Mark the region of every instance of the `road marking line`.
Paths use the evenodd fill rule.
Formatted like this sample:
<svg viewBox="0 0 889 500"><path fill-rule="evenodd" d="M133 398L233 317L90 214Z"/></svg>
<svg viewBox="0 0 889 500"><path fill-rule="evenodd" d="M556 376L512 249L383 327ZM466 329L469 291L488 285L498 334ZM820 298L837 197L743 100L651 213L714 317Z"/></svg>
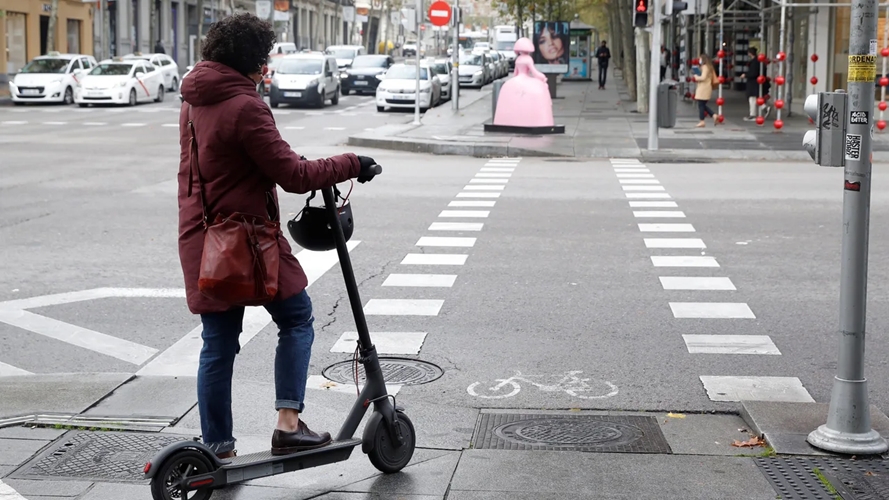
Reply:
<svg viewBox="0 0 889 500"><path fill-rule="evenodd" d="M646 173L618 173L615 175L619 178L629 179L634 178L645 179L649 179L654 178L654 174Z"/></svg>
<svg viewBox="0 0 889 500"><path fill-rule="evenodd" d="M478 173L474 176L477 178L509 178L511 177L511 173Z"/></svg>
<svg viewBox="0 0 889 500"><path fill-rule="evenodd" d="M652 185L661 183L658 180L654 179L619 179L619 184L650 184Z"/></svg>
<svg viewBox="0 0 889 500"><path fill-rule="evenodd" d="M303 126L286 126L285 129L290 130L302 130L306 128Z"/></svg>
<svg viewBox="0 0 889 500"><path fill-rule="evenodd" d="M630 201L628 205L632 208L673 208L678 207L677 203L673 201Z"/></svg>
<svg viewBox="0 0 889 500"><path fill-rule="evenodd" d="M650 170L645 168L615 168L614 171L616 174L621 173L650 173Z"/></svg>
<svg viewBox="0 0 889 500"><path fill-rule="evenodd" d="M164 124L160 125L163 127L174 128L179 128L179 124L177 123L173 124Z"/></svg>
<svg viewBox="0 0 889 500"><path fill-rule="evenodd" d="M468 191L475 190L492 190L501 191L506 187L502 185L466 185L463 189Z"/></svg>
<svg viewBox="0 0 889 500"><path fill-rule="evenodd" d="M669 304L675 318L720 319L755 319L755 315L746 303L697 302L670 302Z"/></svg>
<svg viewBox="0 0 889 500"><path fill-rule="evenodd" d="M125 123L119 126L126 127L141 127L147 125L144 123Z"/></svg>
<svg viewBox="0 0 889 500"><path fill-rule="evenodd" d="M668 193L653 193L631 192L625 193L626 198L630 199L632 198L639 199L646 198L655 199L672 198Z"/></svg>
<svg viewBox="0 0 889 500"><path fill-rule="evenodd" d="M373 131L377 129L374 128L365 128L364 131Z"/></svg>
<svg viewBox="0 0 889 500"><path fill-rule="evenodd" d="M23 310L14 310L0 309L0 321L7 324L50 338L138 365L140 365L157 353L156 349L64 322Z"/></svg>
<svg viewBox="0 0 889 500"><path fill-rule="evenodd" d="M20 376L29 375L33 375L33 373L16 367L2 362L0 362L0 377ZM0 491L0 500L3 500L2 491Z"/></svg>
<svg viewBox="0 0 889 500"><path fill-rule="evenodd" d="M0 500L28 500L17 492L10 486L6 484L0 479ZM388 384L387 387L388 390Z"/></svg>
<svg viewBox="0 0 889 500"><path fill-rule="evenodd" d="M421 237L417 242L415 246L425 246L448 247L472 247L476 241L476 238L472 237Z"/></svg>
<svg viewBox="0 0 889 500"><path fill-rule="evenodd" d="M470 184L507 184L509 179L500 179L478 178L473 178L469 180Z"/></svg>
<svg viewBox="0 0 889 500"><path fill-rule="evenodd" d="M68 123L66 122L53 121L50 121L46 122L42 122L42 124L47 125L65 125Z"/></svg>
<svg viewBox="0 0 889 500"><path fill-rule="evenodd" d="M449 202L448 207L494 207L496 202L496 201L473 200L465 201L456 200Z"/></svg>
<svg viewBox="0 0 889 500"><path fill-rule="evenodd" d="M683 211L633 211L634 217L639 218L685 218L686 216Z"/></svg>
<svg viewBox="0 0 889 500"><path fill-rule="evenodd" d="M26 121L2 121L4 122L0 122L0 124L5 125L24 125L29 123Z"/></svg>
<svg viewBox="0 0 889 500"><path fill-rule="evenodd" d="M484 167L480 169L480 172L505 172L509 173L514 172L515 168L502 168L488 167Z"/></svg>
<svg viewBox="0 0 889 500"><path fill-rule="evenodd" d="M461 192L456 195L456 197L461 198L497 198L502 194L498 192Z"/></svg>
<svg viewBox="0 0 889 500"><path fill-rule="evenodd" d="M687 335L683 335L689 354L746 354L769 355L782 355L768 335Z"/></svg>
<svg viewBox="0 0 889 500"><path fill-rule="evenodd" d="M653 223L649 224L645 223L639 223L638 225L640 232L696 232L692 224L682 223Z"/></svg>
<svg viewBox="0 0 889 500"><path fill-rule="evenodd" d="M815 402L797 377L767 377L745 376L700 376L701 381L708 396L712 401L728 401L735 402L748 400L761 401L788 402Z"/></svg>
<svg viewBox="0 0 889 500"><path fill-rule="evenodd" d="M381 286L421 287L452 287L458 275L426 274L390 274Z"/></svg>
<svg viewBox="0 0 889 500"><path fill-rule="evenodd" d="M408 316L437 316L443 304L444 300L432 299L371 299L364 307L364 315Z"/></svg>
<svg viewBox="0 0 889 500"><path fill-rule="evenodd" d="M737 290L732 281L727 277L679 277L672 276L668 277L659 277L664 290Z"/></svg>
<svg viewBox="0 0 889 500"><path fill-rule="evenodd" d="M702 249L706 247L702 239L696 238L644 238L644 242L647 248L658 248L662 249L669 248L697 248Z"/></svg>
<svg viewBox="0 0 889 500"><path fill-rule="evenodd" d="M291 114L292 112L293 111L283 110L275 110L272 112L276 115L282 115L282 116Z"/></svg>
<svg viewBox="0 0 889 500"><path fill-rule="evenodd" d="M356 396L356 385L354 383L343 384L329 380L321 375L310 375L307 379L306 389L313 390L321 390L340 393L350 396L353 398ZM386 387L388 394L396 397L402 386L393 384L387 382ZM358 386L359 391L364 388L364 384L359 381Z"/></svg>
<svg viewBox="0 0 889 500"><path fill-rule="evenodd" d="M333 131L340 131L345 130L345 127L325 127L324 130Z"/></svg>
<svg viewBox="0 0 889 500"><path fill-rule="evenodd" d="M88 126L104 126L108 124L107 122L84 122L83 125ZM178 127L178 123L176 126Z"/></svg>
<svg viewBox="0 0 889 500"><path fill-rule="evenodd" d="M439 217L467 218L488 218L490 211L484 210L442 210L438 216Z"/></svg>
<svg viewBox="0 0 889 500"><path fill-rule="evenodd" d="M391 355L395 354L410 355L418 355L427 335L427 332L369 332L378 354L384 354ZM350 353L354 352L358 338L358 332L344 332L330 350L330 352L335 352Z"/></svg>
<svg viewBox="0 0 889 500"><path fill-rule="evenodd" d="M199 325L177 342L154 358L135 374L139 376L196 376L199 356L203 343L201 338L202 326ZM303 250L295 255L306 275L309 286L316 281L339 261L335 250L318 252ZM239 341L242 348L273 320L264 307L246 307L245 312L242 331L239 337ZM347 249L351 252L361 241L351 239L347 244Z"/></svg>
<svg viewBox="0 0 889 500"><path fill-rule="evenodd" d="M483 223L465 223L443 222L434 222L429 226L428 230L433 231L481 231L483 227Z"/></svg>
<svg viewBox="0 0 889 500"><path fill-rule="evenodd" d="M466 254L416 254L410 253L399 263L403 265L464 265L468 257Z"/></svg>
<svg viewBox="0 0 889 500"><path fill-rule="evenodd" d="M610 161L612 163L639 163L640 161L639 159L631 158L611 158Z"/></svg>
<svg viewBox="0 0 889 500"><path fill-rule="evenodd" d="M650 256L654 267L713 267L717 268L720 267L714 256Z"/></svg>
<svg viewBox="0 0 889 500"><path fill-rule="evenodd" d="M27 309L85 301L105 298L122 297L167 298L185 298L185 289L153 289L131 288L97 288L92 289L33 297L0 302L0 310L12 310Z"/></svg>
<svg viewBox="0 0 889 500"><path fill-rule="evenodd" d="M624 191L665 191L664 187L659 185L655 186L643 185L624 185L620 187L622 187Z"/></svg>

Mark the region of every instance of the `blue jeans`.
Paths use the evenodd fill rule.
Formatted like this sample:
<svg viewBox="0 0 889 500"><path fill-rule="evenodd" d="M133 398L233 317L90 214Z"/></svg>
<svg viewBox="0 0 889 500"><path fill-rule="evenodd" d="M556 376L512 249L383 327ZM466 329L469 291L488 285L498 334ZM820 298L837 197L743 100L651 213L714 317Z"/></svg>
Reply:
<svg viewBox="0 0 889 500"><path fill-rule="evenodd" d="M224 312L201 314L203 347L200 353L197 381L198 402L203 442L216 453L223 453L234 449L233 422L231 407L231 391L234 359L240 348L238 337L242 330L244 307L234 307ZM304 289L301 293L283 300L272 302L264 306L272 317L279 329L275 361L275 388L276 394L275 409L289 408L301 412L305 409L304 401L311 350L314 338L312 306L308 293Z"/></svg>
<svg viewBox="0 0 889 500"><path fill-rule="evenodd" d="M715 116L715 112L709 108L708 104L709 100L697 100L699 112L699 119L703 121L707 115L711 116Z"/></svg>

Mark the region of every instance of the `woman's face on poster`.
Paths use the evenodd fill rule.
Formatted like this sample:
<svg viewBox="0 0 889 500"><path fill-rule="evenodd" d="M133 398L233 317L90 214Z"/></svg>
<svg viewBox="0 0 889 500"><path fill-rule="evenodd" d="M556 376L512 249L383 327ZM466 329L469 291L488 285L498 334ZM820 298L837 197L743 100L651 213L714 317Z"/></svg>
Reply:
<svg viewBox="0 0 889 500"><path fill-rule="evenodd" d="M542 31L539 38L539 49L541 54L545 59L550 61L555 60L562 56L564 51L563 43L561 39L555 36L549 27L545 27Z"/></svg>

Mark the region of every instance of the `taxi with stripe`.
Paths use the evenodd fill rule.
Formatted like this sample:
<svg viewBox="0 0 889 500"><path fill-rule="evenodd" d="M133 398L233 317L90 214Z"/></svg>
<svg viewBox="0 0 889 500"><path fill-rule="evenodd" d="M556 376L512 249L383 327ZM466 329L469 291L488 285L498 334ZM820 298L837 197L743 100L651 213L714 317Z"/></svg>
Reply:
<svg viewBox="0 0 889 500"><path fill-rule="evenodd" d="M134 106L140 102L160 102L164 101L165 87L164 75L161 70L146 60L115 58L102 61L86 75L82 78L79 86L75 93L75 102L82 107L86 107L92 104L123 104Z"/></svg>

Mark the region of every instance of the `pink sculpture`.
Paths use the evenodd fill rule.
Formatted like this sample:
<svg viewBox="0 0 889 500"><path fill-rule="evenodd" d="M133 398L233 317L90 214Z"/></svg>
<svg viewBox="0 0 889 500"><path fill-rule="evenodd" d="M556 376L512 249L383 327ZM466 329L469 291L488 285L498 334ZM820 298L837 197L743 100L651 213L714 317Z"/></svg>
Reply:
<svg viewBox="0 0 889 500"><path fill-rule="evenodd" d="M514 50L518 55L516 59L514 77L505 82L501 88L498 99L493 124L517 127L550 127L554 125L551 99L546 76L535 68L530 54L535 51L531 39L524 37L516 41Z"/></svg>

